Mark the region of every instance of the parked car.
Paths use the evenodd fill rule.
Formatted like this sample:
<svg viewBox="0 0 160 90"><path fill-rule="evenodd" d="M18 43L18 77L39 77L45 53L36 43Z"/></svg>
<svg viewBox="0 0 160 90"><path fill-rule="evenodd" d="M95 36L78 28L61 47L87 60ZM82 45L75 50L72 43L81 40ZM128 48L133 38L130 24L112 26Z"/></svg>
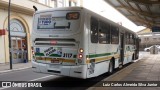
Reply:
<svg viewBox="0 0 160 90"><path fill-rule="evenodd" d="M151 46L146 48L144 48L144 52L145 51L149 52L150 50L154 45ZM160 45L155 45L158 49L159 52L160 50Z"/></svg>
<svg viewBox="0 0 160 90"><path fill-rule="evenodd" d="M160 52L160 45L157 45L157 47L159 50Z"/></svg>

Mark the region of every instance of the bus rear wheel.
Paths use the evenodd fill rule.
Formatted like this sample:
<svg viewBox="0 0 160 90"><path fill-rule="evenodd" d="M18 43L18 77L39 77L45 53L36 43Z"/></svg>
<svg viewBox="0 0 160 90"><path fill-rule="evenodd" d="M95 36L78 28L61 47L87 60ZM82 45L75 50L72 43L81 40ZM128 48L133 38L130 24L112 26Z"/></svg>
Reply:
<svg viewBox="0 0 160 90"><path fill-rule="evenodd" d="M108 72L110 74L112 74L114 69L113 64L113 60L110 60Z"/></svg>

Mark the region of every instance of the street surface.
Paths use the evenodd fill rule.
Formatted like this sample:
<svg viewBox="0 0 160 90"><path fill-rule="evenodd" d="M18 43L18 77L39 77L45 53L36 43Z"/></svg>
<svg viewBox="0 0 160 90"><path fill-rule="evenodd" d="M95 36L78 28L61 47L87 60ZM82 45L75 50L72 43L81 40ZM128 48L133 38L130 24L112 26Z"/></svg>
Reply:
<svg viewBox="0 0 160 90"><path fill-rule="evenodd" d="M0 88L0 90L26 90L30 89L37 90L35 89L40 90L45 89L49 90L47 89L58 90L56 89L61 90L84 90L89 88L90 87L91 87L100 81L108 77L109 75L107 73L102 75L95 78L88 79L84 80L75 78L60 76L45 74L40 73L36 73L32 71L32 68L27 68L29 69L26 69L18 71L14 71L5 73L1 73L0 76L0 81L42 81L42 83L46 83L52 81L52 82L56 82L61 81L62 86L68 82L69 83L74 86L72 87L60 87L44 88ZM140 59L146 56L147 55L149 55L149 52L140 52ZM75 86L84 86L86 87L73 87ZM122 68L122 69L126 67L131 64L129 64ZM115 72L120 70L121 69L115 71ZM86 84L87 86L85 86Z"/></svg>

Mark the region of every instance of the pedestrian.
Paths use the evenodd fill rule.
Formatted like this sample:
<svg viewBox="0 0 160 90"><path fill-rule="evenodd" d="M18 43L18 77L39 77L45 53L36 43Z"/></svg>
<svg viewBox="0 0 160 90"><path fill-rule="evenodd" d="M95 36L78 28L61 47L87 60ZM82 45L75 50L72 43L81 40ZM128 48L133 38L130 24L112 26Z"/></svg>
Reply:
<svg viewBox="0 0 160 90"><path fill-rule="evenodd" d="M22 46L23 58L24 62L27 63L28 62L27 57L27 50L26 45L23 44Z"/></svg>

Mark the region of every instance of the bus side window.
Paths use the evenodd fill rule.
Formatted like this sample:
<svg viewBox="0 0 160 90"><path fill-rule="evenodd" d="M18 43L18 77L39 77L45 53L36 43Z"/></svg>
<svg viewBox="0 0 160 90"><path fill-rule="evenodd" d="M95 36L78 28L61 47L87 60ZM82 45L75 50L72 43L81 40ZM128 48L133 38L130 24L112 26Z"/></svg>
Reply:
<svg viewBox="0 0 160 90"><path fill-rule="evenodd" d="M135 45L135 38L134 34L132 34L132 38L133 42L132 45Z"/></svg>
<svg viewBox="0 0 160 90"><path fill-rule="evenodd" d="M125 40L126 44L129 44L129 33L127 32L125 33L125 37L126 39Z"/></svg>
<svg viewBox="0 0 160 90"><path fill-rule="evenodd" d="M98 43L98 19L97 19L93 17L91 17L91 26L90 24L91 32L91 42L94 43Z"/></svg>
<svg viewBox="0 0 160 90"><path fill-rule="evenodd" d="M131 35L130 33L130 43L132 46L133 42L132 33Z"/></svg>
<svg viewBox="0 0 160 90"><path fill-rule="evenodd" d="M100 21L99 26L100 26L99 29L99 43L104 44L109 44L110 42L110 25L107 23Z"/></svg>
<svg viewBox="0 0 160 90"><path fill-rule="evenodd" d="M116 27L112 26L111 29L111 43L114 44L118 44L119 42L119 29Z"/></svg>
<svg viewBox="0 0 160 90"><path fill-rule="evenodd" d="M135 36L132 34L130 34L130 43L131 45L135 45Z"/></svg>

